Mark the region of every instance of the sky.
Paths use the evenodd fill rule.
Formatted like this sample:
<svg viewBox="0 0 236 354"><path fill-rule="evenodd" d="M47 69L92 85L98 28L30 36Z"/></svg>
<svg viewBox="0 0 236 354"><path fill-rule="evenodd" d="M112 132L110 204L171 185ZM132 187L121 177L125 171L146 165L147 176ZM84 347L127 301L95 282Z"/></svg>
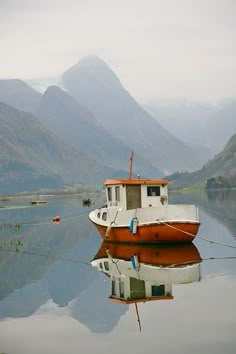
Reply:
<svg viewBox="0 0 236 354"><path fill-rule="evenodd" d="M236 0L39 0L0 0L0 79L17 78L24 80L49 77L57 77L85 56L96 55L106 62L115 73L128 91L138 100L144 103L161 100L180 99L195 101L215 102L228 98L236 98Z"/></svg>

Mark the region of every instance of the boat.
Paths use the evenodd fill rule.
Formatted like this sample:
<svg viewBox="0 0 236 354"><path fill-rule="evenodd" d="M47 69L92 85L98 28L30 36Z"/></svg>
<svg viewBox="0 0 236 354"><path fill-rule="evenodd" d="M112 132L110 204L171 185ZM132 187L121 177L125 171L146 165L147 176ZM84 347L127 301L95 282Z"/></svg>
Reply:
<svg viewBox="0 0 236 354"><path fill-rule="evenodd" d="M44 200L32 200L31 203L32 205L36 205L45 204L48 202Z"/></svg>
<svg viewBox="0 0 236 354"><path fill-rule="evenodd" d="M200 225L199 218L198 207L194 205L182 204L169 204L168 195L168 180L164 179L141 179L139 175L136 179L132 179L132 162L128 179L109 179L104 181L106 197L106 204L101 207L94 210L89 213L89 218L98 230L104 240L115 242L140 243L169 243L192 242L196 235Z"/></svg>
<svg viewBox="0 0 236 354"><path fill-rule="evenodd" d="M82 205L85 206L91 206L92 201L90 200L92 199L86 198L88 199L83 199L82 201Z"/></svg>
<svg viewBox="0 0 236 354"><path fill-rule="evenodd" d="M111 285L109 300L116 303L125 304L131 304L139 302L147 302L157 300L171 300L174 298L173 293L173 284L188 284L194 282L199 282L201 279L201 272L200 265L202 261L200 254L196 246L192 243L188 244L170 245L146 245L120 244L103 241L103 242L90 264L109 277Z"/></svg>

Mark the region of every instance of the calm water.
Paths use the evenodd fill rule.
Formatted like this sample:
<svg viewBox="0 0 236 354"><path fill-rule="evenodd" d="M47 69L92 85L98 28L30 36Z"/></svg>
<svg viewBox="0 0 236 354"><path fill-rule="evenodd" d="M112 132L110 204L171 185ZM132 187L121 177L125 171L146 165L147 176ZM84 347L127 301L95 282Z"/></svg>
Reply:
<svg viewBox="0 0 236 354"><path fill-rule="evenodd" d="M82 207L80 197L56 198L48 197L46 205L30 207L30 199L18 199L0 202L0 226L0 352L9 354L76 353L118 353L122 352L133 353L214 353L236 353L236 191L220 192L210 194L170 194L170 202L191 203L199 205L201 224L200 231L194 243L201 257L201 280L192 283L172 285L173 300L162 300L137 304L141 327L140 331L134 304L128 305L112 303L108 298L111 291L110 279L89 264L101 245L100 237L88 219L89 208ZM98 206L103 203L102 197L98 195L90 197ZM59 224L52 224L53 215L60 215L63 221ZM19 223L19 228L14 226Z"/></svg>

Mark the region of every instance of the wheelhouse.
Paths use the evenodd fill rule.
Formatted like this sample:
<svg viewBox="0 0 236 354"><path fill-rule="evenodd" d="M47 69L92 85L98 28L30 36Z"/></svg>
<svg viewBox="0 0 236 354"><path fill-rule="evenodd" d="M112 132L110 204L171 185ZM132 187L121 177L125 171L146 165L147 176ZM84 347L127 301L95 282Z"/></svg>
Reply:
<svg viewBox="0 0 236 354"><path fill-rule="evenodd" d="M167 186L168 182L167 180L155 180L134 179L130 180L106 180L104 183L106 187L106 191L107 203L108 207L117 207L128 210L133 209L149 207L165 205L168 203L168 190Z"/></svg>
<svg viewBox="0 0 236 354"><path fill-rule="evenodd" d="M157 300L173 300L172 291L172 284L160 284L156 282L152 282L140 279L133 277L122 277L124 278L116 277L111 277L111 294L109 299L114 302L126 303L127 304L140 301L143 302Z"/></svg>

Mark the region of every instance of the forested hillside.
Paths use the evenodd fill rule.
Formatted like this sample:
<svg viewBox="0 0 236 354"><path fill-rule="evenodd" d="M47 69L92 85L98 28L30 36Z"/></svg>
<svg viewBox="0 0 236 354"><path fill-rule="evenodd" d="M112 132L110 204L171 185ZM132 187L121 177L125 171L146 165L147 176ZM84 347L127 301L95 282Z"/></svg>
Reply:
<svg viewBox="0 0 236 354"><path fill-rule="evenodd" d="M51 132L43 127L39 120L31 114L17 110L5 104L0 103L0 149L1 153L0 158L0 193L4 193L37 190L41 188L62 188L66 184L80 183L93 184L100 184L107 175L112 175L112 170L103 166L84 153L75 148L70 147Z"/></svg>
<svg viewBox="0 0 236 354"><path fill-rule="evenodd" d="M204 186L209 189L214 188L225 188L236 187L236 134L234 134L228 142L222 152L218 154L198 171L191 173L176 173L168 177L171 182L171 187L185 187L193 185L200 185Z"/></svg>

